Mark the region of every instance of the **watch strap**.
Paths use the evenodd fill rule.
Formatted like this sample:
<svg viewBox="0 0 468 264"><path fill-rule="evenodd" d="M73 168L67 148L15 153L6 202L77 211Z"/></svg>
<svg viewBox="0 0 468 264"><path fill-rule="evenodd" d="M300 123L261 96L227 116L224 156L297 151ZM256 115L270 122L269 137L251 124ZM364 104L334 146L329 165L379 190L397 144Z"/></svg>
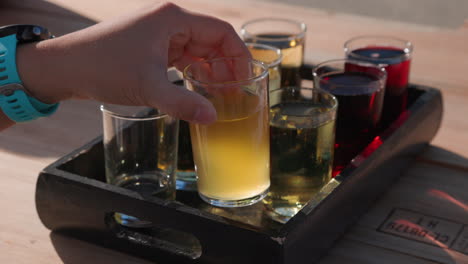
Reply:
<svg viewBox="0 0 468 264"><path fill-rule="evenodd" d="M0 94L0 106L3 112L12 120L16 122L24 122L51 115L56 111L59 105L58 103L54 104L47 104L27 95L23 90L18 89L4 94ZM17 42L16 34L5 36L0 38L0 86L11 84L22 84L22 82L17 71L16 62L16 50Z"/></svg>
<svg viewBox="0 0 468 264"><path fill-rule="evenodd" d="M17 90L9 96L0 95L0 104L4 113L12 120L16 122L24 122L33 120L41 117L45 117L50 115L54 113L58 108L59 104L45 104L34 98L27 96L25 92L21 90Z"/></svg>
<svg viewBox="0 0 468 264"><path fill-rule="evenodd" d="M16 62L16 53L17 41L16 34L13 34L0 38L0 85L3 85L11 83L21 83L21 81L17 71Z"/></svg>

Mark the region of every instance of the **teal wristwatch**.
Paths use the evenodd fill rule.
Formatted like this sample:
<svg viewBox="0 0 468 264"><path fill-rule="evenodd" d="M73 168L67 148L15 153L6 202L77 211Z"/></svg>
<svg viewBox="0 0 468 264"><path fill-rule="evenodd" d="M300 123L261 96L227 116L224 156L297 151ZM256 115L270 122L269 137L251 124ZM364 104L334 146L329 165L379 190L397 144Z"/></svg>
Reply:
<svg viewBox="0 0 468 264"><path fill-rule="evenodd" d="M21 44L49 39L53 37L48 30L40 26L28 25L12 25L8 26L0 27L0 108L12 121L19 122L24 122L51 115L57 110L59 104L48 104L41 102L29 95L24 87L17 71L16 62L16 47Z"/></svg>

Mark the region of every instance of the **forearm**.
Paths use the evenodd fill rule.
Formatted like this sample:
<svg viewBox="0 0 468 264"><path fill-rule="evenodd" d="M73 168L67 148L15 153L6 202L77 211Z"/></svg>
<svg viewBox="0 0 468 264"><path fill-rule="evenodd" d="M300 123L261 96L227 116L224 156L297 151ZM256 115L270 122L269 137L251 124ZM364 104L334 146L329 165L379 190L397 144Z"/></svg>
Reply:
<svg viewBox="0 0 468 264"><path fill-rule="evenodd" d="M127 27L135 23L131 18L127 21L116 23L102 23L89 28L56 38L17 46L16 55L16 63L19 76L28 95L33 97L44 103L52 104L72 98L93 99L105 102L120 104L130 104L141 105L146 103L136 87L144 85L145 80L141 75L152 76L146 72L155 70L147 67L148 62L159 65L165 69L165 63L158 64L154 61L148 60L150 44L143 41L137 41L133 34L143 32L142 30L125 32ZM0 131L15 124L0 109Z"/></svg>
<svg viewBox="0 0 468 264"><path fill-rule="evenodd" d="M17 46L16 60L17 70L24 87L29 95L45 103L55 103L71 97L71 95L67 88L68 86L68 80L64 79L62 75L55 68L59 65L63 66L60 61L57 60L58 57L54 58L47 55L48 51L40 46L44 43L39 42ZM11 120L0 110L0 131L5 129L15 124L15 122Z"/></svg>
<svg viewBox="0 0 468 264"><path fill-rule="evenodd" d="M30 95L45 103L56 103L71 98L72 96L70 84L71 81L65 73L70 62L65 61L64 58L55 52L51 48L50 42L55 40L48 40L44 41L18 46L17 53L17 69L24 86Z"/></svg>
<svg viewBox="0 0 468 264"><path fill-rule="evenodd" d="M177 118L199 123L207 124L216 121L216 112L212 104L204 97L170 83L167 78L167 66L174 66L181 70L191 63L207 58L228 57L246 57L249 53L244 44L230 24L215 18L189 12L171 3L153 3L147 7L117 18L56 38L28 44L19 45L17 49L17 66L19 75L29 95L45 103L54 103L72 98L91 99L105 103L127 105L143 105L156 108ZM14 124L0 113L0 130Z"/></svg>

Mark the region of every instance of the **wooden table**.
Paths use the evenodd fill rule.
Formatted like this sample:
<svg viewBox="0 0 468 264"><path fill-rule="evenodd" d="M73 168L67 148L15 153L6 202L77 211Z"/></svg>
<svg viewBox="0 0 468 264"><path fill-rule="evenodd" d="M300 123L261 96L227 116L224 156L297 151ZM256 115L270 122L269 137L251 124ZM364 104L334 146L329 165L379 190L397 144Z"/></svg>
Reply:
<svg viewBox="0 0 468 264"><path fill-rule="evenodd" d="M468 117L468 73L468 25L453 30L401 23L328 12L308 8L244 0L232 1L200 0L181 1L175 2L188 9L213 15L229 21L238 30L243 22L257 17L276 16L298 19L307 23L306 62L315 63L326 59L343 57L342 44L351 37L364 34L387 34L411 40L415 46L410 82L441 88L444 98L445 112L442 126L431 147L418 158L394 186L341 238L320 263L468 263ZM86 101L69 101L63 103L57 114L50 118L16 126L0 134L0 168L2 175L0 186L0 207L3 212L0 222L0 263L70 264L87 263L150 263L143 260L52 233L41 224L36 212L34 202L35 181L40 169L101 133L101 121L97 103ZM43 25L59 35L79 29L145 4L150 0L53 0L49 1L29 0L21 1L8 0L0 2L0 24L33 23ZM392 222L396 218L407 219L430 231L431 243L422 243L417 239L421 232L413 229L410 223Z"/></svg>

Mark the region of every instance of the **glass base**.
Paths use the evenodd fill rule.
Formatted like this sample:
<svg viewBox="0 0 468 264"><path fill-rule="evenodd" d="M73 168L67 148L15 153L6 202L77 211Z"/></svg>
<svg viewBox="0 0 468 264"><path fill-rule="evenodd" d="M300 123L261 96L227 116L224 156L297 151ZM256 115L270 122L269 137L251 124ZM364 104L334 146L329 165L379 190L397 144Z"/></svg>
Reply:
<svg viewBox="0 0 468 264"><path fill-rule="evenodd" d="M225 200L210 198L199 193L199 195L203 201L204 201L214 206L221 207L243 207L252 205L260 201L264 198L265 198L268 193L268 187L266 190L259 194L252 197L238 200Z"/></svg>
<svg viewBox="0 0 468 264"><path fill-rule="evenodd" d="M295 205L279 207L272 208L271 205L264 204L267 209L267 213L269 217L275 221L285 224L288 221L301 210L302 206L295 206Z"/></svg>
<svg viewBox="0 0 468 264"><path fill-rule="evenodd" d="M149 171L136 174L123 174L115 177L114 181L108 181L117 186L134 191L140 194L144 199L150 199L156 197L163 199L175 199L176 192L174 186L173 177L161 171Z"/></svg>
<svg viewBox="0 0 468 264"><path fill-rule="evenodd" d="M195 171L177 171L176 176L176 188L177 190L190 191L196 191L197 189L197 176Z"/></svg>
<svg viewBox="0 0 468 264"><path fill-rule="evenodd" d="M145 199L150 199L157 197L166 200L171 200L175 199L175 194L174 184L169 182L170 176L161 171L152 171L150 172L144 172L132 175L124 175L116 177L118 180L115 185L137 192ZM152 227L152 222L148 221L129 215L118 212L114 213L114 218L116 222L123 226L134 228L147 228Z"/></svg>

